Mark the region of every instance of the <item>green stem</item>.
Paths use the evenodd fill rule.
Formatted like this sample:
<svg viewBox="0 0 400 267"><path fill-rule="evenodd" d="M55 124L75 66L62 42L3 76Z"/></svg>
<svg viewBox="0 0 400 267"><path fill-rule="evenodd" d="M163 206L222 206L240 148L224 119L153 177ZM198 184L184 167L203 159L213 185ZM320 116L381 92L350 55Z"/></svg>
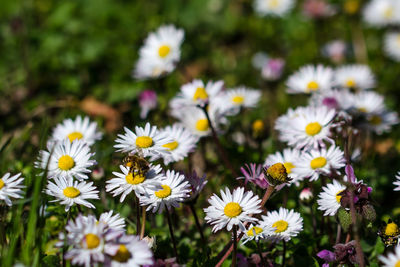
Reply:
<svg viewBox="0 0 400 267"><path fill-rule="evenodd" d="M233 227L233 245L232 262L232 267L236 267L237 255L237 227L235 224Z"/></svg>
<svg viewBox="0 0 400 267"><path fill-rule="evenodd" d="M261 248L260 244L260 240L259 239L256 241L257 247L257 248L260 258L261 262L261 266L264 267L268 266L266 265L264 257L263 257Z"/></svg>
<svg viewBox="0 0 400 267"><path fill-rule="evenodd" d="M172 223L172 221L166 204L165 206L165 210L167 217L169 228L171 239L173 244L174 254L176 258L176 261L179 262L178 254L177 251L177 247L175 239L174 234Z"/></svg>
<svg viewBox="0 0 400 267"><path fill-rule="evenodd" d="M286 257L286 244L285 240L281 240L283 241L283 254L282 263L282 267L286 266L285 265Z"/></svg>

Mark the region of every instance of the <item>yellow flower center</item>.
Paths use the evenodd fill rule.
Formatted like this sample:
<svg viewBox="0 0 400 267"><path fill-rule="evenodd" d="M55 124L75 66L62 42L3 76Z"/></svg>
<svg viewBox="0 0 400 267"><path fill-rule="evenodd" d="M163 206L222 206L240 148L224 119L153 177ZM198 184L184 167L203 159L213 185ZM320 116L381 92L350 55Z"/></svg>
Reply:
<svg viewBox="0 0 400 267"><path fill-rule="evenodd" d="M254 121L252 125L253 131L256 132L260 132L264 130L264 124L262 120L258 119L259 120Z"/></svg>
<svg viewBox="0 0 400 267"><path fill-rule="evenodd" d="M392 236L398 235L399 231L398 225L396 223L392 222L390 223L388 223L385 230L385 235Z"/></svg>
<svg viewBox="0 0 400 267"><path fill-rule="evenodd" d="M80 195L80 191L77 188L73 187L67 187L63 190L63 194L67 197L70 198L74 198Z"/></svg>
<svg viewBox="0 0 400 267"><path fill-rule="evenodd" d="M310 163L310 165L312 169L316 169L321 168L325 166L327 162L326 158L322 157L316 157L318 158L314 158Z"/></svg>
<svg viewBox="0 0 400 267"><path fill-rule="evenodd" d="M257 235L263 232L263 229L259 227L255 226L251 228L247 231L247 235L250 236L254 236L254 231L256 235Z"/></svg>
<svg viewBox="0 0 400 267"><path fill-rule="evenodd" d="M75 140L81 140L79 139L83 138L83 134L79 132L73 132L67 135L69 136L67 136L69 139L71 143Z"/></svg>
<svg viewBox="0 0 400 267"><path fill-rule="evenodd" d="M242 213L242 209L240 205L238 203L234 202L227 203L224 209L224 213L227 217L232 218L236 217Z"/></svg>
<svg viewBox="0 0 400 267"><path fill-rule="evenodd" d="M174 141L163 145L163 147L164 147L170 150L171 151L175 150L178 146L180 144L176 141Z"/></svg>
<svg viewBox="0 0 400 267"><path fill-rule="evenodd" d="M276 180L281 183L283 183L287 181L287 171L284 164L280 163L275 163L277 164L274 164L267 169L267 172L268 176L275 180Z"/></svg>
<svg viewBox="0 0 400 267"><path fill-rule="evenodd" d="M268 3L268 7L271 8L275 8L279 6L279 0L269 0Z"/></svg>
<svg viewBox="0 0 400 267"><path fill-rule="evenodd" d="M207 119L199 119L196 123L196 125L195 126L198 131L207 131L209 128L209 124Z"/></svg>
<svg viewBox="0 0 400 267"><path fill-rule="evenodd" d="M312 81L308 83L307 86L307 90L310 91L317 91L319 89L319 85L316 81Z"/></svg>
<svg viewBox="0 0 400 267"><path fill-rule="evenodd" d="M350 14L354 14L358 11L360 6L360 2L357 0L346 0L344 4L344 9L346 13Z"/></svg>
<svg viewBox="0 0 400 267"><path fill-rule="evenodd" d="M243 103L244 101L244 97L242 96L234 96L232 99L232 100L234 103L239 105Z"/></svg>
<svg viewBox="0 0 400 267"><path fill-rule="evenodd" d="M100 243L100 238L95 234L90 233L85 235L86 247L89 249L93 249L98 247Z"/></svg>
<svg viewBox="0 0 400 267"><path fill-rule="evenodd" d="M121 244L119 247L118 251L117 251L116 255L113 256L112 259L119 262L126 262L131 258L131 254L129 250L127 249L125 245Z"/></svg>
<svg viewBox="0 0 400 267"><path fill-rule="evenodd" d="M5 184L3 180L1 178L0 181L0 189L2 189L3 188Z"/></svg>
<svg viewBox="0 0 400 267"><path fill-rule="evenodd" d="M342 197L341 195L338 195L344 191L345 190L343 190L339 191L336 195L336 200L338 204L339 202L339 205Z"/></svg>
<svg viewBox="0 0 400 267"><path fill-rule="evenodd" d="M161 189L155 192L155 195L159 198L165 198L171 195L171 188L167 185L161 185L163 189Z"/></svg>
<svg viewBox="0 0 400 267"><path fill-rule="evenodd" d="M356 85L355 80L353 79L348 79L345 84L346 84L346 86L350 88L354 88Z"/></svg>
<svg viewBox="0 0 400 267"><path fill-rule="evenodd" d="M169 54L171 49L170 46L166 45L161 45L163 46L160 46L158 51L159 55L161 58L165 58Z"/></svg>
<svg viewBox="0 0 400 267"><path fill-rule="evenodd" d="M195 101L201 99L199 100L204 100L208 99L208 95L205 89L206 88L200 87L198 87L195 92L193 97L193 101L194 99Z"/></svg>
<svg viewBox="0 0 400 267"><path fill-rule="evenodd" d="M400 267L400 260L396 262L395 267Z"/></svg>
<svg viewBox="0 0 400 267"><path fill-rule="evenodd" d="M147 136L140 136L136 138L136 146L140 148L147 148L152 146L153 144L153 139L151 137Z"/></svg>
<svg viewBox="0 0 400 267"><path fill-rule="evenodd" d="M284 168L285 167L288 174L290 174L292 169L296 167L295 166L293 163L289 162L285 162L284 164Z"/></svg>
<svg viewBox="0 0 400 267"><path fill-rule="evenodd" d="M141 174L137 174L133 175L133 173L128 173L128 175L126 175L126 179L127 183L134 185L136 185L142 183L145 179L145 175Z"/></svg>
<svg viewBox="0 0 400 267"><path fill-rule="evenodd" d="M377 115L373 115L370 119L370 123L374 125L380 125L382 123L382 119L381 117Z"/></svg>
<svg viewBox="0 0 400 267"><path fill-rule="evenodd" d="M74 167L75 165L74 159L70 156L68 155L64 155L60 157L58 161L58 167L62 170L67 171Z"/></svg>
<svg viewBox="0 0 400 267"><path fill-rule="evenodd" d="M388 19L392 18L394 14L393 13L393 9L391 7L387 7L389 8L386 8L383 14L386 19Z"/></svg>
<svg viewBox="0 0 400 267"><path fill-rule="evenodd" d="M307 134L311 136L315 136L316 134L320 133L320 132L322 128L322 126L317 122L313 122L311 123L310 123L306 126L305 131Z"/></svg>
<svg viewBox="0 0 400 267"><path fill-rule="evenodd" d="M276 228L275 232L278 233L284 232L288 228L288 224L287 222L283 220L278 220L280 221L276 221L272 226Z"/></svg>

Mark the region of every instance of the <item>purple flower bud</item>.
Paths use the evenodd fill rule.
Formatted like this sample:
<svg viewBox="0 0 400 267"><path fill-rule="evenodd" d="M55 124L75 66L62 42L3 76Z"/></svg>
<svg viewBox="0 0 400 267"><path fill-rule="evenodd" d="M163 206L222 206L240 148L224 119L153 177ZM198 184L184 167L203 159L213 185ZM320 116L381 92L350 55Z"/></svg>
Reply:
<svg viewBox="0 0 400 267"><path fill-rule="evenodd" d="M139 105L141 109L140 116L141 119L145 119L146 118L149 111L156 108L157 104L157 95L155 91L151 90L145 90L141 92L139 96Z"/></svg>
<svg viewBox="0 0 400 267"><path fill-rule="evenodd" d="M338 108L338 104L337 100L333 97L327 97L322 100L322 104L326 106L331 109L336 109Z"/></svg>
<svg viewBox="0 0 400 267"><path fill-rule="evenodd" d="M266 63L262 69L262 73L261 74L264 79L272 81L277 80L282 76L283 70L285 65L285 61L284 60L279 58L274 58L276 59L269 59Z"/></svg>
<svg viewBox="0 0 400 267"><path fill-rule="evenodd" d="M331 262L335 261L336 257L335 258L335 253L331 251L327 250L323 250L321 251L316 255L320 258L327 262Z"/></svg>
<svg viewBox="0 0 400 267"><path fill-rule="evenodd" d="M353 167L349 164L347 164L345 168L345 172L350 181L350 182L354 184L356 181L356 176L355 176Z"/></svg>

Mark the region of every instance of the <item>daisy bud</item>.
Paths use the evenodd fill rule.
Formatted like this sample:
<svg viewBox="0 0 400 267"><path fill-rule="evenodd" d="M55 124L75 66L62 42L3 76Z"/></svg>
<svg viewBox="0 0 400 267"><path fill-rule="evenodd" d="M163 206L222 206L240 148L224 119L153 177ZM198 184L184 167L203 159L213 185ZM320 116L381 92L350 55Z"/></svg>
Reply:
<svg viewBox="0 0 400 267"><path fill-rule="evenodd" d="M352 222L351 216L349 212L342 208L340 208L338 212L338 215L339 221L341 225L345 232L347 232Z"/></svg>
<svg viewBox="0 0 400 267"><path fill-rule="evenodd" d="M269 183L274 186L290 182L291 178L288 177L287 171L283 163L277 163L267 168L264 168L264 173Z"/></svg>
<svg viewBox="0 0 400 267"><path fill-rule="evenodd" d="M304 188L301 192L299 196L300 201L301 201L305 203L309 203L313 198L313 194L310 188Z"/></svg>
<svg viewBox="0 0 400 267"><path fill-rule="evenodd" d="M257 138L261 137L264 131L265 127L264 122L262 120L258 119L254 121L252 125L253 136L256 138Z"/></svg>
<svg viewBox="0 0 400 267"><path fill-rule="evenodd" d="M140 115L141 119L145 119L146 118L149 111L156 108L157 106L157 95L155 91L151 90L145 90L139 94L139 105L141 109Z"/></svg>
<svg viewBox="0 0 400 267"><path fill-rule="evenodd" d="M363 218L364 218L369 221L372 222L376 220L376 212L373 206L368 204L369 205L364 205L362 208L362 214Z"/></svg>

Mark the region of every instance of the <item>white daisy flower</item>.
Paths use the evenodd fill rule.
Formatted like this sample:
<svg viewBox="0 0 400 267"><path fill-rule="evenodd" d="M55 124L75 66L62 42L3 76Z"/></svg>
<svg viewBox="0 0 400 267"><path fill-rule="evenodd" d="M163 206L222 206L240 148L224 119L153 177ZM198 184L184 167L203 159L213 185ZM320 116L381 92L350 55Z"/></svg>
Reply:
<svg viewBox="0 0 400 267"><path fill-rule="evenodd" d="M394 185L397 187L393 190L396 191L400 191L400 172L397 172L397 175L395 175L396 181L393 182L393 186Z"/></svg>
<svg viewBox="0 0 400 267"><path fill-rule="evenodd" d="M339 169L345 166L345 160L343 151L340 150L340 148L335 146L336 145L331 145L328 150L325 148L315 149L302 153L302 156L294 163L297 167L292 170L298 177L309 178L311 182L318 179L320 175L330 175L332 171L340 175Z"/></svg>
<svg viewBox="0 0 400 267"><path fill-rule="evenodd" d="M300 68L297 72L290 76L286 84L288 93L296 94L303 93L310 93L327 90L331 89L333 80L333 71L331 68L320 65L316 66L308 65Z"/></svg>
<svg viewBox="0 0 400 267"><path fill-rule="evenodd" d="M96 263L103 262L105 258L103 253L106 241L105 235L105 229L106 225L97 222L96 218L94 216L90 216L86 217L79 215L75 221L75 222L71 220L68 224L66 228L68 232L67 237L68 245L72 245L72 249L68 251L65 255L65 259L70 259L73 265L83 265L86 267L92 266Z"/></svg>
<svg viewBox="0 0 400 267"><path fill-rule="evenodd" d="M383 112L375 114L369 114L367 117L367 124L364 126L368 129L373 131L379 135L390 131L393 125L395 125L399 123L398 114L395 112L383 111Z"/></svg>
<svg viewBox="0 0 400 267"><path fill-rule="evenodd" d="M384 51L388 57L389 57L395 61L398 62L400 62L400 32L389 32L385 34L384 41Z"/></svg>
<svg viewBox="0 0 400 267"><path fill-rule="evenodd" d="M340 201L342 196L338 195L346 189L346 186L343 185L336 180L333 180L333 183L329 184L328 184L322 188L323 190L324 191L319 194L319 199L317 200L318 204L318 209L324 211L324 216L334 216L337 212L338 210L341 206Z"/></svg>
<svg viewBox="0 0 400 267"><path fill-rule="evenodd" d="M399 4L397 0L371 0L366 6L363 13L364 21L373 26L379 27L383 27L388 25L400 23L400 8Z"/></svg>
<svg viewBox="0 0 400 267"><path fill-rule="evenodd" d="M86 116L83 120L81 116L77 116L75 120L70 119L66 119L61 123L57 125L53 131L51 138L51 141L55 142L60 141L67 139L71 142L78 139L84 141L88 146L93 145L96 141L101 139L102 133L98 131L96 122L90 122L90 119Z"/></svg>
<svg viewBox="0 0 400 267"><path fill-rule="evenodd" d="M348 109L352 106L353 102L354 94L345 88L339 89L333 89L324 91L319 93L313 94L309 100L309 105L317 107L321 106L325 106L330 109L335 109L338 111L343 111Z"/></svg>
<svg viewBox="0 0 400 267"><path fill-rule="evenodd" d="M295 1L293 0L254 0L254 4L253 4L255 12L261 16L273 15L274 16L283 16L289 12L293 7L295 3Z"/></svg>
<svg viewBox="0 0 400 267"><path fill-rule="evenodd" d="M158 184L160 179L161 179L165 176L161 173L162 169L160 165L154 165L150 164L149 169L145 175L141 174L137 174L128 171L131 168L120 165L121 172L112 172L116 177L111 179L106 182L106 191L112 193L113 197L121 195L120 202L123 202L127 195L129 195L133 190L138 198L145 194L147 189L151 185Z"/></svg>
<svg viewBox="0 0 400 267"><path fill-rule="evenodd" d="M79 205L83 205L89 208L95 208L95 206L86 200L91 199L99 199L98 191L92 182L87 183L83 181L82 182L74 181L73 178L66 178L61 176L54 178L54 183L50 180L47 186L46 193L51 196L53 196L57 199L50 201L53 202L60 202L60 204L65 205L65 211L67 211L75 204Z"/></svg>
<svg viewBox="0 0 400 267"><path fill-rule="evenodd" d="M137 126L135 128L135 133L130 130L126 127L124 127L125 133L124 135L120 134L118 136L119 138L115 140L117 144L113 146L118 149L117 151L127 152L135 154L139 153L145 157L150 156L157 158L159 158L161 153L167 153L167 148L162 146L173 141L167 136L165 134L158 131L156 126L151 126L150 123L146 123L145 128Z"/></svg>
<svg viewBox="0 0 400 267"><path fill-rule="evenodd" d="M269 229L273 229L273 231L269 238L273 241L278 241L282 240L289 241L293 237L297 236L298 233L302 231L303 227L303 219L300 215L300 213L298 213L293 210L289 210L281 207L278 211L267 212L267 216L263 215L261 224L265 228Z"/></svg>
<svg viewBox="0 0 400 267"><path fill-rule="evenodd" d="M172 72L180 58L181 51L180 48L184 38L184 32L182 29L178 29L172 25L165 25L160 27L157 31L149 34L139 52L140 56L135 68L134 75L135 77L140 79L153 78Z"/></svg>
<svg viewBox="0 0 400 267"><path fill-rule="evenodd" d="M383 256L383 255L378 256L378 259L383 263L382 267L396 267L400 265L400 246L396 246L394 249L394 253L388 253L387 256Z"/></svg>
<svg viewBox="0 0 400 267"><path fill-rule="evenodd" d="M177 162L186 158L189 153L194 151L199 137L193 135L192 133L181 125L175 124L171 126L173 127L169 126L159 131L170 137L173 141L162 146L168 149L169 153L161 154L165 165L167 165L172 162Z"/></svg>
<svg viewBox="0 0 400 267"><path fill-rule="evenodd" d="M226 186L225 191L221 190L220 191L222 199L215 194L208 200L211 205L204 210L206 214L205 220L210 224L213 225L213 233L226 227L228 231L231 231L233 226L238 226L243 231L245 231L244 222L250 222L255 223L259 220L249 215L254 215L262 212L260 204L261 203L261 199L250 191L245 192L244 188L240 187L233 190L232 194Z"/></svg>
<svg viewBox="0 0 400 267"><path fill-rule="evenodd" d="M3 175L3 176L0 180L0 200L3 200L8 206L12 206L12 203L11 198L15 198L17 199L22 198L22 192L23 194L22 188L26 187L21 183L23 183L25 178L21 177L21 173L11 176L9 172Z"/></svg>
<svg viewBox="0 0 400 267"><path fill-rule="evenodd" d="M290 181L290 185L294 183L297 187L304 177L298 177L297 174L292 171L292 170L297 167L293 163L298 160L301 156L301 154L299 150L295 149L285 148L281 154L281 152L277 152L274 154L268 155L268 156L265 161L264 166L271 166L274 164L278 163L282 163L285 167L286 170L289 177L294 179Z"/></svg>
<svg viewBox="0 0 400 267"><path fill-rule="evenodd" d="M149 266L153 264L153 254L145 240L140 240L139 236L127 235L123 235L119 237L115 245L113 245L106 247L106 251L110 255L110 259L106 260L105 266L118 267L132 267Z"/></svg>
<svg viewBox="0 0 400 267"><path fill-rule="evenodd" d="M381 113L385 111L384 97L381 95L375 92L371 91L362 91L353 95L353 97L348 99L349 103L348 104L350 112L352 113L364 115L374 114Z"/></svg>
<svg viewBox="0 0 400 267"><path fill-rule="evenodd" d="M191 106L204 105L221 93L224 88L224 81L208 81L206 85L202 80L193 80L192 82L182 85L179 92L176 97L171 100L170 105L171 109L179 109L183 107Z"/></svg>
<svg viewBox="0 0 400 267"><path fill-rule="evenodd" d="M90 152L90 148L83 140L76 140L71 143L68 139L58 142L54 147L50 144L47 145L48 152L43 150L39 152L39 161L34 163L36 167L45 170L48 163L47 174L48 178L62 177L69 178L73 177L79 180L88 179L88 174L92 171L88 168L97 164L95 160L91 159L95 154Z"/></svg>
<svg viewBox="0 0 400 267"><path fill-rule="evenodd" d="M338 68L335 72L335 84L340 87L345 88L361 90L374 88L376 85L376 80L374 75L369 66L365 65L357 64L352 65L346 65Z"/></svg>
<svg viewBox="0 0 400 267"><path fill-rule="evenodd" d="M280 139L288 143L289 146L293 146L299 149L306 147L312 147L325 146L324 141L332 142L330 130L332 126L332 122L335 116L335 111L324 106L318 107L309 106L304 108L296 109L292 116L277 121L275 128L280 131Z"/></svg>
<svg viewBox="0 0 400 267"><path fill-rule="evenodd" d="M152 210L153 213L157 212L161 213L166 206L169 210L171 206L172 207L179 207L180 203L190 196L189 194L191 191L189 183L185 179L184 175L174 171L167 170L165 177L159 180L159 184L149 187L146 194L140 198L140 205L144 206L148 205L147 210Z"/></svg>
<svg viewBox="0 0 400 267"><path fill-rule="evenodd" d="M275 129L280 131L288 128L288 124L292 123L292 121L296 120L300 115L301 114L305 112L303 111L307 108L305 107L297 107L296 109L290 108L287 110L286 114L284 114L278 117L275 122Z"/></svg>
<svg viewBox="0 0 400 267"><path fill-rule="evenodd" d="M273 228L266 228L262 225L256 225L250 224L248 228L244 231L240 231L244 234L242 239L244 244L252 240L258 241L258 240L267 238L269 236L272 234L273 234L274 230Z"/></svg>
<svg viewBox="0 0 400 267"><path fill-rule="evenodd" d="M230 105L232 109L237 109L239 112L239 108L254 108L259 103L261 96L261 92L258 90L248 88L244 87L240 87L232 89L225 91L224 91L223 95L221 98L223 101L222 105Z"/></svg>
<svg viewBox="0 0 400 267"><path fill-rule="evenodd" d="M99 218L98 221L98 222L103 224L105 225L110 229L118 231L124 231L125 227L125 222L124 218L121 217L119 213L115 213L113 216L113 211L111 210L112 211L102 213Z"/></svg>

